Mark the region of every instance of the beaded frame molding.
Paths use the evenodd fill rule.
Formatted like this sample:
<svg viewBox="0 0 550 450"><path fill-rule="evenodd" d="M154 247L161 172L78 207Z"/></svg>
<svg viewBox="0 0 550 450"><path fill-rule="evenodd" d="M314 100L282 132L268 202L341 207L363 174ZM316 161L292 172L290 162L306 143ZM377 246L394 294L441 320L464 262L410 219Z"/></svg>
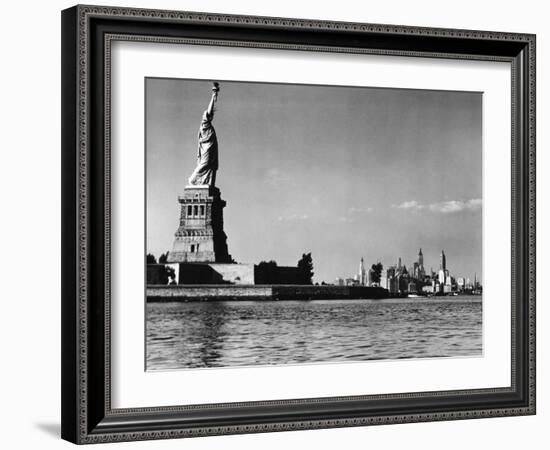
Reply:
<svg viewBox="0 0 550 450"><path fill-rule="evenodd" d="M535 35L523 34L280 18L244 16L78 5L62 12L62 437L77 444L307 429L535 414ZM501 388L234 403L126 409L111 408L110 299L110 88L111 44L116 40L276 49L495 61L505 61L511 64L512 197L511 224L512 261L511 386Z"/></svg>

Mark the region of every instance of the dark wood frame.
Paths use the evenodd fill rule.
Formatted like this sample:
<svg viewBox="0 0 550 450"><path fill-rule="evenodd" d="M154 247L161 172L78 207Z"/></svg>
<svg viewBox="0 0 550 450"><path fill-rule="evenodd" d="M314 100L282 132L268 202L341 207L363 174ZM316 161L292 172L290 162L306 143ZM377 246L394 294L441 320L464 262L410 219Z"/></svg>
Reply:
<svg viewBox="0 0 550 450"><path fill-rule="evenodd" d="M62 12L62 438L77 443L87 443L365 425L535 414L535 35L366 24L89 6L76 6ZM110 104L110 43L114 40L131 40L287 49L445 58L508 61L512 66L512 193L512 343L512 382L510 387L502 388L309 399L129 409L112 409L110 399Z"/></svg>

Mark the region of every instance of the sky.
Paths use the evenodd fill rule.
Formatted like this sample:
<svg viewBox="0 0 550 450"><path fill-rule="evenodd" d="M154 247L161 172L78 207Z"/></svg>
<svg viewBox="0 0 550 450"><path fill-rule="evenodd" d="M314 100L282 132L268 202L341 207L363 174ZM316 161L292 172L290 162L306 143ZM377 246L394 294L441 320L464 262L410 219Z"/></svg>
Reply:
<svg viewBox="0 0 550 450"><path fill-rule="evenodd" d="M224 211L224 226L230 253L237 262L246 263L274 260L280 265L295 265L303 253L312 252L315 282L332 282L338 277L351 277L357 273L361 256L369 266L380 260L385 267L396 263L399 256L408 267L416 260L419 248L423 251L425 269L439 269L439 253L444 249L450 274L472 278L482 276L482 93L238 82L216 80L221 84L214 124L219 142L219 166L216 182L227 205ZM147 78L145 84L146 118L146 195L147 251L157 256L171 249L179 218L178 195L182 194L196 163L197 133L202 114L210 100L212 81Z"/></svg>

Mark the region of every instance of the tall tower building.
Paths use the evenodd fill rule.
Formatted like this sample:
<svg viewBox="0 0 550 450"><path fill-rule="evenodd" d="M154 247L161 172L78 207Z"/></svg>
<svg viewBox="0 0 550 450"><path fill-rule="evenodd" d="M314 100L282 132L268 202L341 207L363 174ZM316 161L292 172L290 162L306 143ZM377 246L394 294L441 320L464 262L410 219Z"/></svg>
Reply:
<svg viewBox="0 0 550 450"><path fill-rule="evenodd" d="M450 279L448 280L449 276L448 272L446 269L446 257L444 251L445 250L442 250L440 256L440 269L438 274L438 278L440 286L440 291L444 293L444 285L446 285Z"/></svg>
<svg viewBox="0 0 550 450"><path fill-rule="evenodd" d="M359 277L358 277L360 285L365 285L365 274L364 261L363 257L361 257L360 262L359 273Z"/></svg>
<svg viewBox="0 0 550 450"><path fill-rule="evenodd" d="M425 274L425 271L423 263L424 262L423 257L422 249L420 247L418 255L417 270L415 274L416 278L420 279L424 278Z"/></svg>

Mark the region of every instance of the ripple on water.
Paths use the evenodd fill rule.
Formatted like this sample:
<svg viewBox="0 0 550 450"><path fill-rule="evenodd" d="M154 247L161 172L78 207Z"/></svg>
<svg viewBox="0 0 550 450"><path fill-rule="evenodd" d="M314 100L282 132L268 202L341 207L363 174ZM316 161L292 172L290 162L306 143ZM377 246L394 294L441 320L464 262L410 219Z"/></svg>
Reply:
<svg viewBox="0 0 550 450"><path fill-rule="evenodd" d="M147 305L147 370L157 370L187 368L241 366L272 364L278 365L314 362L355 361L427 357L478 356L482 350L482 310L480 301L461 298L458 302L451 299L439 302L401 300L397 301L363 301L263 302L185 303L151 303Z"/></svg>

